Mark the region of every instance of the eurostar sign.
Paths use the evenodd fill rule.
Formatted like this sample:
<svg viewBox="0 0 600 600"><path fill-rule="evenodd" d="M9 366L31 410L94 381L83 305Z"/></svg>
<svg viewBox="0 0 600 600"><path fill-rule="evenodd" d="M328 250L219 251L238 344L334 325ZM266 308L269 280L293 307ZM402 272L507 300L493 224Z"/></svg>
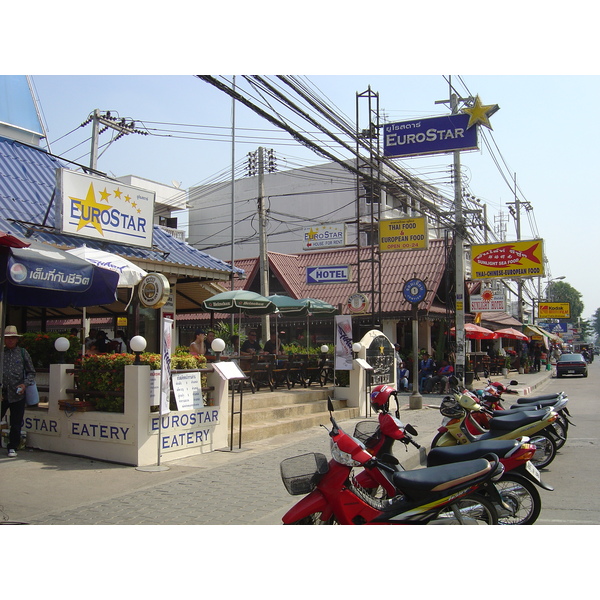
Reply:
<svg viewBox="0 0 600 600"><path fill-rule="evenodd" d="M62 233L100 240L109 241L148 248L152 247L155 193L147 190L130 186L104 178L87 175L60 168L57 172L58 198L56 216L56 226Z"/></svg>
<svg viewBox="0 0 600 600"><path fill-rule="evenodd" d="M478 148L477 127L469 126L470 116L466 114L453 115L386 124L384 126L384 157L395 157L414 156L449 152L457 150L474 150Z"/></svg>

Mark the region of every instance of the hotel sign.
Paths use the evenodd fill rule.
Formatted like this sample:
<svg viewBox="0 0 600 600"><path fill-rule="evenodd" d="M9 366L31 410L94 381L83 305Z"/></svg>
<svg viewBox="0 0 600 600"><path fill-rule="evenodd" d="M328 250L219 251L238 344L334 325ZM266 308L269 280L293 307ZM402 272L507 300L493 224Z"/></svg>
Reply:
<svg viewBox="0 0 600 600"><path fill-rule="evenodd" d="M318 250L337 247L344 247L346 244L346 224L340 224L338 225L323 225L319 226L305 227L303 231L303 250Z"/></svg>
<svg viewBox="0 0 600 600"><path fill-rule="evenodd" d="M56 226L62 233L124 244L151 248L153 239L153 224L155 193L104 178L87 175L65 169L58 169L57 174L58 198L56 216Z"/></svg>

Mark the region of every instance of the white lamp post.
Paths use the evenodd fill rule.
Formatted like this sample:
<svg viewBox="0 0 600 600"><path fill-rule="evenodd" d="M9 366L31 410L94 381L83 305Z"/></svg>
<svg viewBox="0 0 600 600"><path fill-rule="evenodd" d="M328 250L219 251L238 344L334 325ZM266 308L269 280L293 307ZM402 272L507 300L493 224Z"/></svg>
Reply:
<svg viewBox="0 0 600 600"><path fill-rule="evenodd" d="M64 357L65 353L70 347L70 343L68 339L64 337L60 337L55 340L54 345L55 349L59 352L59 364L64 363Z"/></svg>
<svg viewBox="0 0 600 600"><path fill-rule="evenodd" d="M219 338L215 338L212 342L211 344L211 348L215 353L216 361L220 363L220 358L221 354L225 348L226 345L223 339Z"/></svg>
<svg viewBox="0 0 600 600"><path fill-rule="evenodd" d="M147 343L146 339L142 336L138 335L131 338L130 342L130 346L132 350L136 355L134 363L136 365L141 365L140 358L140 354L145 350Z"/></svg>

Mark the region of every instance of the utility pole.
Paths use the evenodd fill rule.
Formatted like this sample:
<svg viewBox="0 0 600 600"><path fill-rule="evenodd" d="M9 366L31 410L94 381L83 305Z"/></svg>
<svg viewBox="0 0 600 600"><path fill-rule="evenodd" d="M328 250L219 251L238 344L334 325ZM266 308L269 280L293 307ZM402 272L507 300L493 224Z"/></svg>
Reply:
<svg viewBox="0 0 600 600"><path fill-rule="evenodd" d="M265 172L272 172L276 169L275 162L274 151L259 147L256 152L248 154L249 163L248 168L249 175L258 175L258 193L257 204L259 223L259 251L260 293L265 297L269 295L269 266L267 250L266 215L266 211L264 187L264 178ZM270 318L268 314L262 316L261 321L263 337L265 341L269 338L270 332Z"/></svg>
<svg viewBox="0 0 600 600"><path fill-rule="evenodd" d="M94 109L92 115L80 126L85 126L92 121L92 134L90 156L90 169L97 170L99 139L99 135L109 128L118 132L118 135L111 141L115 141L121 137L133 133L141 135L148 135L148 132L141 130L137 130L135 121L127 121L123 118L113 117L109 111L104 114L100 113L99 109Z"/></svg>
<svg viewBox="0 0 600 600"><path fill-rule="evenodd" d="M269 295L269 267L267 251L266 226L266 214L264 194L264 149L260 146L258 149L258 203L259 225L259 245L260 267L260 276L261 294L265 297ZM263 341L269 340L270 335L270 316L267 314L262 316Z"/></svg>
<svg viewBox="0 0 600 600"><path fill-rule="evenodd" d="M455 372L458 379L464 382L466 359L465 334L465 312L464 301L465 297L464 284L464 222L462 208L462 192L460 151L453 151L455 211L456 232L455 237L455 269L456 273L455 286L455 323L456 345L456 357ZM451 111L453 115L458 114L458 96L450 90Z"/></svg>

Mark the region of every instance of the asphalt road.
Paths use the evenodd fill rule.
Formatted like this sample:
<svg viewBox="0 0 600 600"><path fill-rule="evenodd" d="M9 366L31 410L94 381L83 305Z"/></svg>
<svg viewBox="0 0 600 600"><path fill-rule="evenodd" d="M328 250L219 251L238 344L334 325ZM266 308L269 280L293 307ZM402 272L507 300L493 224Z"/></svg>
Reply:
<svg viewBox="0 0 600 600"><path fill-rule="evenodd" d="M541 490L542 500L542 511L537 523L541 525L583 525L600 524L600 424L600 395L598 387L600 379L600 356L589 366L589 377L572 376L549 380L543 391L547 393L564 390L569 396L568 408L571 414L571 420L576 425L569 428L567 441L554 460L542 473L543 480L555 488L552 492Z"/></svg>

